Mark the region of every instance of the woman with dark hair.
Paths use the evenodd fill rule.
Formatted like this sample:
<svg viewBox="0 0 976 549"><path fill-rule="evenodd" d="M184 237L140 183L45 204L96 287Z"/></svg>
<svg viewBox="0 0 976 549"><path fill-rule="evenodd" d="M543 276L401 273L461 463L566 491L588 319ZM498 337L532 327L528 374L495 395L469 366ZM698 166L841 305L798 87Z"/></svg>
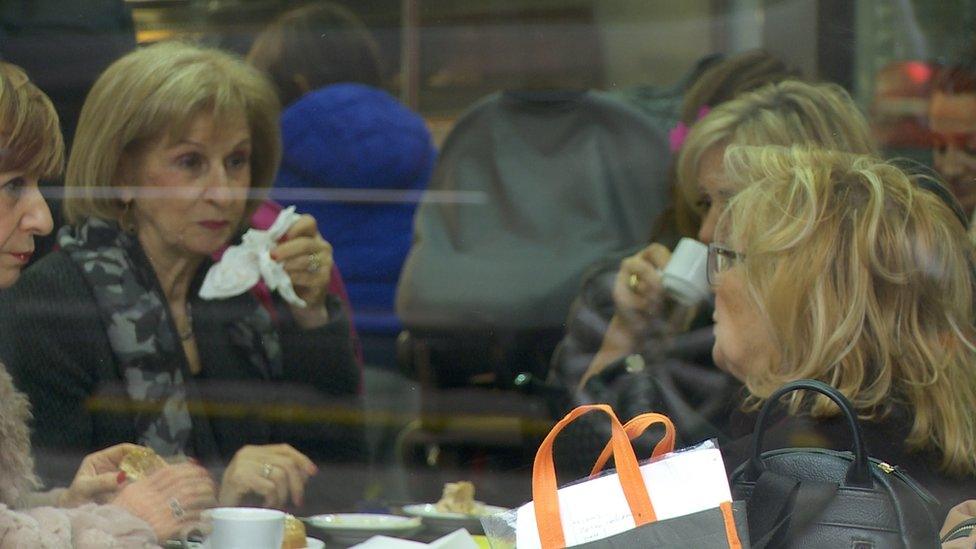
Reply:
<svg viewBox="0 0 976 549"><path fill-rule="evenodd" d="M933 140L933 161L935 170L942 176L962 206L968 218L972 218L976 209L976 50L957 63L939 70L934 81L934 88L929 104L929 122Z"/></svg>

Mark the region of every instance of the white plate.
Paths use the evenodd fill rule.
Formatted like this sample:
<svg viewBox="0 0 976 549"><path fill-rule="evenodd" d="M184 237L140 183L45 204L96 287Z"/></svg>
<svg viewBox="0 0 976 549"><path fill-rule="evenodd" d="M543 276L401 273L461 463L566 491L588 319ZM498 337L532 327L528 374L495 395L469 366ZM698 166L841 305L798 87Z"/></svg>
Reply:
<svg viewBox="0 0 976 549"><path fill-rule="evenodd" d="M483 505L480 513L473 515L458 513L437 511L435 504L415 504L403 506L404 513L421 518L426 525L440 531L451 531L461 528L467 529L469 533L477 535L483 533L480 517L499 513L509 510L503 507L488 505Z"/></svg>
<svg viewBox="0 0 976 549"><path fill-rule="evenodd" d="M393 515L358 513L347 513L343 514L326 514L313 516L303 519L307 525L316 528L338 543L350 545L362 542L371 537L380 534L395 537L403 537L411 535L420 529L422 525L420 517L406 517Z"/></svg>
<svg viewBox="0 0 976 549"><path fill-rule="evenodd" d="M324 549L326 544L322 541L311 537L306 537L306 549ZM190 541L187 546L190 549L208 549L209 545L205 542L202 543ZM169 540L165 547L168 549L182 549L183 545L178 541Z"/></svg>

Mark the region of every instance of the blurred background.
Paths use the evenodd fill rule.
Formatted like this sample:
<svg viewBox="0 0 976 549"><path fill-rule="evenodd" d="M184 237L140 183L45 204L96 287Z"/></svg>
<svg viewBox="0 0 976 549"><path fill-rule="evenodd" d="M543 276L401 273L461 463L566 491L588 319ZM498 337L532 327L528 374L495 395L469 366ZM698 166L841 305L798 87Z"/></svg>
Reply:
<svg viewBox="0 0 976 549"><path fill-rule="evenodd" d="M462 114L482 98L506 89L593 89L611 92L648 108L681 95L671 93L705 56L762 48L786 61L810 79L834 81L848 90L868 115L887 153L931 162L926 116L932 73L973 43L976 0L439 0L338 0L364 22L379 47L383 88L422 117L439 148ZM430 348L403 341L410 333L361 334L364 354L364 405L293 411L281 421L335 423L365 429L369 454L329 468L311 485L311 512L387 509L396 503L437 501L443 481L475 479L481 500L508 507L529 500L531 465L536 446L552 424L547 393L538 381L544 377L551 345L497 369L474 371L462 380L443 384L431 371ZM69 142L84 96L100 70L135 45L185 37L246 54L258 33L279 14L307 2L279 0L1 0L0 5L0 56L21 66L56 100ZM500 363L495 345L469 351ZM55 210L58 194L50 193Z"/></svg>

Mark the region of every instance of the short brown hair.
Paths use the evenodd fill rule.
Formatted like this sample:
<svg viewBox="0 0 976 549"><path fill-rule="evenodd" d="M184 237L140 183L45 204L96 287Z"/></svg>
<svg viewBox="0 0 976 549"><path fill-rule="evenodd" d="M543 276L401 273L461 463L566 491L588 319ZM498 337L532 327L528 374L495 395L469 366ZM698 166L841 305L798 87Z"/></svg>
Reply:
<svg viewBox="0 0 976 549"><path fill-rule="evenodd" d="M39 178L50 179L58 178L63 173L65 148L56 110L48 97L32 82L20 67L0 61L0 143L0 172L20 171Z"/></svg>
<svg viewBox="0 0 976 549"><path fill-rule="evenodd" d="M272 85L262 73L230 53L181 42L164 42L133 51L112 64L96 81L83 106L67 167L65 213L68 223L76 223L87 217L118 221L124 209L122 199L114 193L104 193L105 189L120 185L122 163L149 143L166 135L177 136L185 132L194 119L202 113L213 113L217 122L243 112L254 144L251 160L251 189L264 190L272 185L282 155L279 123L280 105ZM252 211L263 198L263 193L251 193L248 212Z"/></svg>

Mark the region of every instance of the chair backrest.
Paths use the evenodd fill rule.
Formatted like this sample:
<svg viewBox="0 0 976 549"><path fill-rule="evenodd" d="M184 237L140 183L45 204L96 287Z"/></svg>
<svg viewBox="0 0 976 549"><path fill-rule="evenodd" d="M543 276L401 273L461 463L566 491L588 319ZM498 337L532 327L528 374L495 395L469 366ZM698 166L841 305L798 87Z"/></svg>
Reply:
<svg viewBox="0 0 976 549"><path fill-rule="evenodd" d="M667 170L670 161L666 133L644 114L620 100L600 91L572 92L503 92L485 98L461 117L445 142L426 195L415 217L414 242L398 285L397 310L407 327L485 328L496 327L520 329L562 326L584 269L598 259L630 253L647 242L656 219L669 201Z"/></svg>

